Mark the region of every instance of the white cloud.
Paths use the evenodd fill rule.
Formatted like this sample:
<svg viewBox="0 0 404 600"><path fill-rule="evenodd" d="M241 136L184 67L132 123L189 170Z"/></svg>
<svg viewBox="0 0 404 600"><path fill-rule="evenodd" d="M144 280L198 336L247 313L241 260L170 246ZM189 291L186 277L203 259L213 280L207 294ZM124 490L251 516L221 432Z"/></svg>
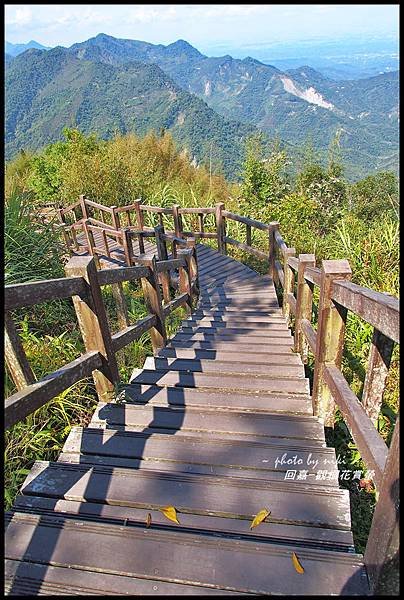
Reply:
<svg viewBox="0 0 404 600"><path fill-rule="evenodd" d="M6 25L11 26L9 25L16 26L22 26L26 25L30 23L32 19L32 12L29 8L24 6L20 8L16 8L15 11L10 6L6 5L5 17L5 21Z"/></svg>

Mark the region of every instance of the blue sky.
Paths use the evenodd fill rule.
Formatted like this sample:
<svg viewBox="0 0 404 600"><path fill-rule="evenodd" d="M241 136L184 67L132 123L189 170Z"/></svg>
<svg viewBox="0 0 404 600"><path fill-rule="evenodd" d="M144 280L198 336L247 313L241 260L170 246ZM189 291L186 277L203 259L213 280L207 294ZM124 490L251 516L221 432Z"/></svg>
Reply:
<svg viewBox="0 0 404 600"><path fill-rule="evenodd" d="M216 47L221 49L288 42L316 38L337 38L354 35L375 36L393 36L398 38L399 4L381 5L321 4L295 5L291 4L267 5L241 4L143 5L137 4L91 5L65 4L61 5L5 4L5 36L7 41L14 43L25 43L33 39L46 46L68 45L85 40L102 32L117 37L167 44L181 38L187 40L203 52L213 51Z"/></svg>

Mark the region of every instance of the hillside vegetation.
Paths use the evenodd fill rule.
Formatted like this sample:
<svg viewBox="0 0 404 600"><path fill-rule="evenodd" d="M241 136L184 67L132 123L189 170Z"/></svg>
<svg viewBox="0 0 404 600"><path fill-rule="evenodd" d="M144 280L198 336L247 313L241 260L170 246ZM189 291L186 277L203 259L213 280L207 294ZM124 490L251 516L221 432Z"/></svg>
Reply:
<svg viewBox="0 0 404 600"><path fill-rule="evenodd" d="M177 203L183 206L210 206L223 201L228 210L266 222L279 220L281 233L288 245L295 246L297 253L315 253L317 258L347 258L351 264L354 282L398 296L399 223L398 218L398 182L395 173L385 172L369 176L353 184L346 181L339 159L337 142L331 147L326 166L322 164L313 148L307 147L299 173L294 177L290 159L280 145L274 140L270 153L259 137L250 138L241 156L241 184L229 183L222 175L212 175L207 168L193 166L190 156L177 148L170 133L138 135L118 135L107 141L66 128L63 141L51 144L38 154L22 153L6 166L6 284L62 276L64 251L54 229L36 219L37 206L52 200L66 206L75 202L80 193L106 205L125 205L140 197L148 204L168 206ZM57 456L72 425L87 422L96 401L92 385L81 382L8 431L6 435L6 506L9 506L34 459L51 459ZM71 302L63 300L39 306L29 312L14 314L29 359L38 378L78 356L83 349ZM361 396L372 332L371 326L351 315L348 320L343 367L345 375L355 393ZM374 492L359 488L355 482L344 482L351 490L355 544L363 552L374 504ZM398 409L398 357L395 351L378 425L379 430L388 443ZM346 427L339 416L333 440L343 459L342 469L365 469ZM125 380L130 370L141 366L151 347L146 333L121 359L121 376ZM125 289L132 321L146 314L141 292L135 285ZM268 266L231 249L231 253L264 273ZM245 228L235 222L229 225L229 236L245 241ZM258 230L252 238L256 247L266 248L267 238ZM111 293L106 288L105 299L110 317L114 320ZM13 392L13 384L6 374L6 396ZM169 326L174 330L180 320L178 314Z"/></svg>

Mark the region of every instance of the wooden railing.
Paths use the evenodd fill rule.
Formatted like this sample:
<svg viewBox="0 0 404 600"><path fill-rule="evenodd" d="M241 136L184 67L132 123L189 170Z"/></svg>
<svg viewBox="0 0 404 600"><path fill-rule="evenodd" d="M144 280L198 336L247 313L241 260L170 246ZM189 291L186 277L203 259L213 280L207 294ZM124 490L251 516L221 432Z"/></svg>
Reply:
<svg viewBox="0 0 404 600"><path fill-rule="evenodd" d="M111 395L119 378L115 353L149 330L154 353L165 345L167 339L165 320L172 311L183 305L190 314L198 292L197 262L195 248L190 247L179 251L177 259L157 261L155 257L145 258L142 265L97 270L94 258L87 256L76 256L71 258L65 268L66 278L5 286L5 345L7 365L18 391L5 400L5 427L10 427L80 380L92 374L99 398L104 400ZM72 297L86 351L83 355L36 382L9 311L52 300ZM150 314L133 325L129 325L121 282L140 280L147 309ZM112 284L117 306L121 331L111 335L100 287ZM164 304L161 296L159 280L162 274L168 284L163 290L165 295ZM177 288L180 293L171 300L171 291ZM171 273L178 271L177 280L171 281Z"/></svg>
<svg viewBox="0 0 404 600"><path fill-rule="evenodd" d="M399 342L399 299L352 283L348 260L323 260L319 269L313 254L296 254L295 249L287 246L280 233L278 221L267 224L226 211L223 203L212 207L181 208L177 205L165 208L141 204L141 199L122 207L105 207L81 196L79 202L57 212L71 254L78 249L76 230L84 231L88 250L97 262L99 254L109 256L108 236L122 244L127 267L103 270L97 273L92 258L73 257L66 268L67 279L6 287L6 310L29 305L48 299L72 296L86 347L86 354L35 384L11 319L6 317L8 364L14 380L21 390L6 401L6 427L24 417L77 380L93 372L100 398L110 392L117 379L115 352L150 329L154 351L164 345L166 338L164 320L171 311L183 304L190 313L194 296L198 294L198 286L195 238L216 239L219 252L226 254L228 244L268 262L269 274L282 292L282 310L289 323L294 319L294 348L306 364L309 350L314 356L313 412L326 427L333 427L335 409L337 405L368 468L372 470L379 496L365 553L365 560L372 585L376 586L386 565L398 551L399 416L395 425L389 449L375 427L380 410L394 344ZM375 327L361 401L354 395L341 371L346 319L349 310ZM135 325L128 325L116 335L109 334L99 286L110 283L115 285L115 298L121 309L121 323L126 324L121 281L140 278L150 315ZM246 226L246 244L226 235L226 224L230 220ZM268 232L268 251L252 247L252 229ZM183 231L183 215L197 215L199 227L197 231ZM159 261L144 252L144 238L153 238ZM314 287L319 287L317 330L312 323ZM204 216L214 214L216 231L205 232ZM145 227L145 215L158 214L158 227ZM96 246L92 233L101 229L103 248ZM172 220L173 231L165 231L163 218ZM179 290L179 296L171 300L170 292L174 284ZM139 254L134 254L132 244L134 237L139 241ZM168 260L167 243L171 245L172 259ZM178 279L170 274L179 267ZM94 209L102 216L95 219ZM164 306L161 299L161 284Z"/></svg>

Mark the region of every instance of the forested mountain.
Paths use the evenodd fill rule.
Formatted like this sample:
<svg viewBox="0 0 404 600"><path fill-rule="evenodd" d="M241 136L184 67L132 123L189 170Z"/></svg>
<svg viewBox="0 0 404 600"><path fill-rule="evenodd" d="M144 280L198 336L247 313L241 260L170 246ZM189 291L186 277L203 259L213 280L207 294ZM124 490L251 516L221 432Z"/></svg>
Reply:
<svg viewBox="0 0 404 600"><path fill-rule="evenodd" d="M58 47L47 52L30 50L7 62L6 101L7 157L23 146L37 148L56 139L64 125L77 125L85 131L93 130L106 137L116 130L143 132L152 127L171 129L176 140L186 144L198 161L213 157L214 164L223 163L226 174L235 176L243 139L258 128L272 138L278 137L292 148L303 145L309 137L314 147L324 154L337 133L348 176L352 178L365 175L376 169L396 169L398 162L398 71L354 81L333 81L308 66L283 71L251 58L235 59L230 56L206 57L184 40L164 46L139 41L118 39L103 34L67 48Z"/></svg>
<svg viewBox="0 0 404 600"><path fill-rule="evenodd" d="M254 127L228 120L217 114L203 101L183 90L168 77L157 65L131 61L117 66L78 58L63 48L59 47L48 51L29 50L13 59L6 71L6 156L11 157L21 148L37 149L60 138L63 127L76 126L86 133L94 132L105 138L112 136L114 132L134 132L142 134L153 128L158 132L164 129L171 131L175 139L188 149L198 162L203 160L214 167L222 165L226 175L234 177L242 160L245 140L255 131Z"/></svg>
<svg viewBox="0 0 404 600"><path fill-rule="evenodd" d="M230 56L216 57L206 57L182 39L167 46L129 40L121 40L102 34L94 38L70 47L69 51L79 57L117 65L133 59L157 64L180 86L203 99L216 111L226 117L252 124L267 132L293 144L301 144L306 140L309 132L315 148L326 149L336 132L340 132L340 142L345 160L358 174L364 174L375 168L395 168L398 162L398 72L387 73L374 77L352 81L332 81L310 67L302 67L284 72L270 65L264 64L252 58L234 59Z"/></svg>

